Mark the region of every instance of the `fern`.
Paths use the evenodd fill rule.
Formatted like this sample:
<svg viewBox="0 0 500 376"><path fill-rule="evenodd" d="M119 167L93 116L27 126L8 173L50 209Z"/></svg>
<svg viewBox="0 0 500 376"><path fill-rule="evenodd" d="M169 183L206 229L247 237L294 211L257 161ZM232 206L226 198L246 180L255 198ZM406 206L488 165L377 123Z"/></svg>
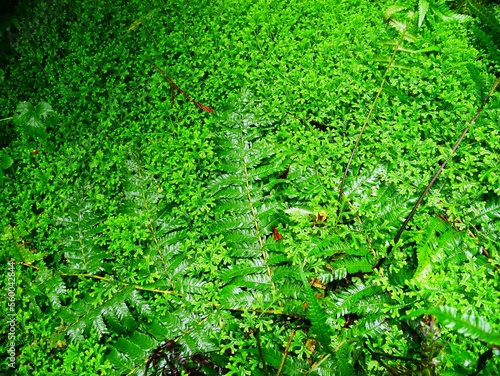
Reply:
<svg viewBox="0 0 500 376"><path fill-rule="evenodd" d="M121 209L122 214L134 217L142 223L144 235L141 241L146 244L144 258L151 260L153 268L148 270L148 274L156 274L161 275L165 274L171 284L174 273L178 273L181 265L176 247L179 241L185 237L184 222L177 220L167 220L165 213L170 208L164 204L162 195L159 188L142 163L139 155L135 155L129 162L127 166L130 172L125 187L125 194L126 200Z"/></svg>
<svg viewBox="0 0 500 376"><path fill-rule="evenodd" d="M338 317L343 316L349 313L362 313L360 314L377 313L384 306L385 300L381 299L382 293L381 295L382 290L380 286L372 285L367 286L363 284L359 284L355 286L347 289L334 297L332 304L334 304L333 312Z"/></svg>
<svg viewBox="0 0 500 376"><path fill-rule="evenodd" d="M418 9L419 16L418 21L418 27L421 27L424 21L426 16L429 9L429 1L425 0L419 0Z"/></svg>
<svg viewBox="0 0 500 376"><path fill-rule="evenodd" d="M59 274L54 274L49 271L49 269L41 269L37 274L35 282L40 293L47 297L51 305L55 310L59 310L62 305L62 301L65 297L67 292L67 286L65 282Z"/></svg>
<svg viewBox="0 0 500 376"><path fill-rule="evenodd" d="M467 64L467 67L469 71L469 73L476 86L476 95L478 99L480 105L485 102L484 101L486 97L484 80L483 80L475 66L471 64Z"/></svg>
<svg viewBox="0 0 500 376"><path fill-rule="evenodd" d="M315 295L314 291L311 286L307 283L303 270L300 268L300 273L303 285L306 292L307 302L308 306L305 314L311 323L311 331L316 337L319 343L330 353L331 340L333 336L331 329L327 321L327 317L325 312L321 306L318 299Z"/></svg>
<svg viewBox="0 0 500 376"><path fill-rule="evenodd" d="M309 364L305 361L292 356L287 356L282 367L282 375L299 376L306 374L308 369L310 368ZM283 354L279 351L273 348L266 348L266 358L267 362L276 369L279 369L281 363L283 359Z"/></svg>
<svg viewBox="0 0 500 376"><path fill-rule="evenodd" d="M217 202L215 213L216 220L208 233L215 235L223 235L228 255L235 262L220 273L222 282L231 288L222 290L224 301L231 304L230 308L239 308L233 304L240 301L247 308L254 300L256 292L251 289L269 290L276 294L274 272L275 267L271 266L269 261L274 255L268 244L268 240L272 225L277 223L281 206L273 197L268 186L279 173L281 167L272 161L275 150L259 137L265 125L256 124L250 109L253 105L252 99L244 97L241 106L224 123L223 136L216 142L220 147L218 154L221 172L207 187Z"/></svg>
<svg viewBox="0 0 500 376"><path fill-rule="evenodd" d="M488 56L500 67L500 43L494 41L492 36L487 33L480 28L474 26L472 29L476 37L479 41L486 49L489 55Z"/></svg>
<svg viewBox="0 0 500 376"><path fill-rule="evenodd" d="M493 330L490 323L483 317L475 315L474 313L459 313L456 308L445 306L439 306L439 307L428 309L417 310L409 314L408 317L417 317L423 314L430 314L435 315L438 320L446 327L472 339L478 339L491 346L500 346L500 333Z"/></svg>
<svg viewBox="0 0 500 376"><path fill-rule="evenodd" d="M478 3L474 0L468 0L467 2L468 6L472 11L481 21L491 34L491 38L495 43L498 49L500 49L500 45L498 44L500 40L500 22L496 19L495 15L486 8Z"/></svg>
<svg viewBox="0 0 500 376"><path fill-rule="evenodd" d="M64 255L66 262L61 269L62 272L69 273L87 273L94 274L103 270L104 260L107 256L104 250L98 245L97 240L103 229L102 224L103 218L97 215L94 211L90 202L81 197L68 199L68 215L64 217L59 218L59 222L63 227L63 243Z"/></svg>
<svg viewBox="0 0 500 376"><path fill-rule="evenodd" d="M428 226L420 230L413 238L417 245L417 252L418 266L413 277L419 280L424 280L431 277L433 268L440 262L442 266L448 262L453 262L464 260L466 251L470 252L469 246L465 241L466 234L457 230L448 223L436 217L429 218Z"/></svg>
<svg viewBox="0 0 500 376"><path fill-rule="evenodd" d="M488 249L499 251L500 237L500 199L496 198L497 199L492 199L478 207L474 207L471 209L473 217L470 219L470 223L477 233L477 234L481 240L481 244Z"/></svg>

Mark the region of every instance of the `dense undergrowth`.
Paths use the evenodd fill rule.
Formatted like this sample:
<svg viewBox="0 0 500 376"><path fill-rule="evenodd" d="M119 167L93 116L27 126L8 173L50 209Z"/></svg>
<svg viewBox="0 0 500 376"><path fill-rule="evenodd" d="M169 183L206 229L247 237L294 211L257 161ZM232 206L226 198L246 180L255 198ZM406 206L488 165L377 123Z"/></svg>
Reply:
<svg viewBox="0 0 500 376"><path fill-rule="evenodd" d="M13 51L1 72L0 172L1 254L4 296L8 296L10 259L15 261L15 305L2 298L4 317L15 311L15 373L21 375L144 375L384 375L494 375L500 366L499 265L500 195L500 100L497 93L488 94L500 72L498 10L463 1L270 1L165 2L121 1L71 2L58 0L38 2L19 16L21 21L12 38ZM449 161L395 245L394 236L442 162ZM1 352L6 355L11 342L9 320L2 321ZM469 123L471 128L453 156L450 150ZM354 149L343 192L339 200L343 174ZM477 110L486 103L477 120L470 124ZM9 371L7 354L1 368Z"/></svg>

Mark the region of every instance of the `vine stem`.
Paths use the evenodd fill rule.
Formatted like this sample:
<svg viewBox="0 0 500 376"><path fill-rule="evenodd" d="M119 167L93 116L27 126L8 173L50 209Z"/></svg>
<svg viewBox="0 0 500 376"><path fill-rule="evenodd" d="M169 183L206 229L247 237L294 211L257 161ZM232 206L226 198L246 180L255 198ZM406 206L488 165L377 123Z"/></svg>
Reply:
<svg viewBox="0 0 500 376"><path fill-rule="evenodd" d="M399 229L393 241L388 247L386 256L380 259L376 266L373 268L379 268L389 255L394 247L398 242L402 234L413 217L425 197L445 167L452 156L453 156L471 127L475 122L486 106L500 82L500 78L498 78L494 85L493 85L486 98L466 127L453 147L449 156L440 166L426 187L413 207L410 213Z"/></svg>
<svg viewBox="0 0 500 376"><path fill-rule="evenodd" d="M0 121L4 121L11 120L14 118L12 117L7 117L9 118L0 119Z"/></svg>
<svg viewBox="0 0 500 376"><path fill-rule="evenodd" d="M385 84L388 73L390 69L393 65L396 55L406 34L406 28L397 43L395 47L386 69L383 76L379 89L373 101L368 113L366 117L363 125L359 133L354 147L350 155L348 162L344 171L343 177L340 186L338 199L339 205L338 213L340 216L340 211L343 194L345 186L345 182L349 171L350 166L360 143L363 134L368 124L382 91Z"/></svg>

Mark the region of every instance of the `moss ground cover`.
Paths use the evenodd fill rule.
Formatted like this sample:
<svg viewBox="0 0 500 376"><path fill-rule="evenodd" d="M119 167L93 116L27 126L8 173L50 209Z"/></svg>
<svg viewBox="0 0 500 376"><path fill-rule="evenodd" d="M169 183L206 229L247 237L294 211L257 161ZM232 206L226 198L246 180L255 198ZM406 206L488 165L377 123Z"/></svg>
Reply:
<svg viewBox="0 0 500 376"><path fill-rule="evenodd" d="M21 375L71 374L92 375L195 374L271 375L496 374L500 341L498 254L500 222L500 98L494 93L453 157L449 150L482 104L498 75L500 62L495 60L495 9L456 1L454 14L445 1L222 1L210 2L112 1L73 2L58 0L28 3L19 12L12 53L4 58L0 78L1 267L4 299L1 304L7 318L15 317L14 340L9 320L2 321L2 369ZM390 243L440 163L449 158L448 164L397 244ZM339 187L351 153L371 107L372 112L348 171L343 197L339 201ZM493 37L488 49L480 46L475 28ZM10 345L15 342L15 362L8 361Z"/></svg>

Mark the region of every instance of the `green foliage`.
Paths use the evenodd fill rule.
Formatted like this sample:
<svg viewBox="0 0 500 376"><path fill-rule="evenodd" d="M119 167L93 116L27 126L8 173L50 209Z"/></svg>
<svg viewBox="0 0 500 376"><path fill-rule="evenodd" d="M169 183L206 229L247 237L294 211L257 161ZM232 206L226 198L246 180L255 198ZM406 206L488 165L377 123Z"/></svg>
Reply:
<svg viewBox="0 0 500 376"><path fill-rule="evenodd" d="M19 374L141 375L146 374L315 375L452 374L493 373L498 366L498 330L500 217L498 99L491 91L496 58L495 19L479 7L480 30L469 17L456 16L444 1L368 2L350 1L201 3L103 2L68 4L62 1L35 3L35 17L21 21L21 34L14 45L18 57L6 66L0 96L5 117L17 106L13 129L5 118L5 133L15 135L2 144L0 172L8 171L0 196L1 270L7 275L7 260L15 260L17 370ZM449 158L449 162L397 243L393 239L438 165ZM473 116L478 108L490 101L452 159L449 150ZM469 27L475 28L489 55L480 55L467 38Z"/></svg>
<svg viewBox="0 0 500 376"><path fill-rule="evenodd" d="M36 140L44 140L47 136L46 129L46 125L52 125L56 124L57 120L51 107L48 103L41 102L35 106L32 105L28 102L20 102L17 107L15 115L13 120L16 125L22 127L26 134L28 136Z"/></svg>
<svg viewBox="0 0 500 376"><path fill-rule="evenodd" d="M413 313L412 316L421 315L422 313L434 315L439 321L443 322L444 326L458 332L459 333L466 337L470 337L474 339L478 339L485 342L491 346L500 346L500 333L493 331L489 322L484 317L477 316L473 313L459 313L455 308L444 306L440 306L424 312Z"/></svg>
<svg viewBox="0 0 500 376"><path fill-rule="evenodd" d="M4 185L3 184L4 178L4 170L7 169L12 166L13 162L13 160L9 155L4 152L3 151L0 155L0 186Z"/></svg>

